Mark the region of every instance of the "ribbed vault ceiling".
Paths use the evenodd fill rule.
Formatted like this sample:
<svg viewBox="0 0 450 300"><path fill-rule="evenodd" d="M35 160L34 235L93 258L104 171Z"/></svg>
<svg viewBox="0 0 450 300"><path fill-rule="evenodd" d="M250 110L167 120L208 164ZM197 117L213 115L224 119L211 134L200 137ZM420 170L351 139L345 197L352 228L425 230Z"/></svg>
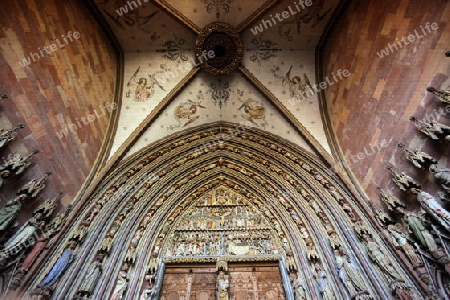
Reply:
<svg viewBox="0 0 450 300"><path fill-rule="evenodd" d="M225 1L200 0L196 1L103 1L97 0L96 4L121 44L125 52L124 85L122 92L122 109L111 155L117 153L130 155L158 139L187 128L218 121L237 123L248 121L256 127L293 141L315 155L329 158L331 153L324 127L318 98L312 87L316 81L315 49L331 16L339 4L339 0L319 1L308 1L302 4L292 1L254 0L243 2L229 0ZM195 62L195 40L205 26L215 22L224 22L234 27L241 37L244 48L244 56L238 69L226 76L213 76L193 65L191 69L179 70L180 65ZM141 78L147 79L151 88L150 95L144 99L137 99L134 94ZM311 92L311 96L299 101L292 101L293 97L300 97L302 89Z"/></svg>

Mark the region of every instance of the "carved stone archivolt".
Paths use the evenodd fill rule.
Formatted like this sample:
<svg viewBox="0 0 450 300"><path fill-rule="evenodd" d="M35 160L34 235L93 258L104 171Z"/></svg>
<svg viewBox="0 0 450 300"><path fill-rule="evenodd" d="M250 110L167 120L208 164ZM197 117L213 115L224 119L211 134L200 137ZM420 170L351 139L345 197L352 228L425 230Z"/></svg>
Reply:
<svg viewBox="0 0 450 300"><path fill-rule="evenodd" d="M234 132L234 125L221 123L186 130L184 135L172 136L154 144L129 158L103 180L94 194L84 206L73 226L53 252L56 258L70 239L80 244L77 254L64 276L64 281L73 284L55 285L55 292L73 296L89 272L102 270L98 282L112 282L107 286L92 288L92 294L99 298L109 298L112 294L121 292L128 297L135 298L145 290L151 290L159 284L163 263L183 263L216 262L218 256L225 256L228 261L283 261L292 285L299 287L298 279L309 278L301 289L330 299L342 295L358 294L386 298L393 297L393 283L406 288L413 287L413 281L405 275L395 258L380 241L379 236L344 185L315 157L292 144L255 129L235 133L232 137L210 147L201 146L214 140L221 134ZM359 274L360 280L346 281L346 288L336 271L336 251L343 260L351 258L351 265L340 263L350 275ZM36 285L51 268L50 260L42 267L40 275L34 281ZM88 228L82 240L77 233L83 226ZM384 270L394 270L389 278ZM106 255L102 260L96 259L99 254ZM376 245L380 252L373 250Z"/></svg>

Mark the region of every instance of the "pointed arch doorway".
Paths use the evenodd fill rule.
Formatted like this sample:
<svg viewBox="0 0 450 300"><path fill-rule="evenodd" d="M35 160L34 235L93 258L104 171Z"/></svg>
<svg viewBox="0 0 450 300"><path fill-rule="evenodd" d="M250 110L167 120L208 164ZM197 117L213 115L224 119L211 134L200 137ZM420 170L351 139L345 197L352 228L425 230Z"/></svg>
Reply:
<svg viewBox="0 0 450 300"><path fill-rule="evenodd" d="M277 300L286 299L280 267L283 236L276 232L270 222L269 216L260 211L249 199L226 187L221 186L204 193L179 216L172 215L176 220L168 236L168 240L164 246L166 268L162 279L161 299L170 300L206 300L210 299L229 300L241 300L253 299Z"/></svg>

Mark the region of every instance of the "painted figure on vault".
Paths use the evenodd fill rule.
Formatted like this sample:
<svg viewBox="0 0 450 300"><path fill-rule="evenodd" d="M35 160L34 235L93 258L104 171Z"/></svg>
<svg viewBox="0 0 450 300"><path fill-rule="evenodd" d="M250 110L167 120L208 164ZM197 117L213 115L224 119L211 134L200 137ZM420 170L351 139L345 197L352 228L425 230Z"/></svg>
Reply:
<svg viewBox="0 0 450 300"><path fill-rule="evenodd" d="M264 122L263 128L264 126L268 124L266 120L265 119L265 108L261 102L249 98L249 99L244 102L243 103L238 109L239 110L244 109L245 114L242 114L241 116L252 123L257 126L259 126L256 122L256 120L263 120Z"/></svg>
<svg viewBox="0 0 450 300"><path fill-rule="evenodd" d="M148 99L152 96L154 92L154 88L152 88L156 85L164 91L166 91L164 89L152 75L148 75L150 79L150 83L145 77L140 78L136 80L137 73L138 75L140 68L139 66L130 79L127 85L128 86L134 86L136 87L134 100L140 102L144 101Z"/></svg>
<svg viewBox="0 0 450 300"><path fill-rule="evenodd" d="M294 97L300 99L307 98L309 93L309 95L313 95L314 93L310 82L306 74L304 72L303 77L303 79L298 76L295 76L291 77L291 71L293 67L292 64L289 70L286 74L282 81L282 85L284 86L287 84L289 85L290 95L292 97Z"/></svg>
<svg viewBox="0 0 450 300"><path fill-rule="evenodd" d="M202 106L200 102L194 102L190 100L187 100L189 101L183 103L176 108L174 113L175 117L175 118L178 122L178 125L173 127L176 127L174 128L181 127L182 118L183 119L188 121L184 123L183 127L185 127L196 120L201 116L195 114L197 114L197 108L199 107L205 109L207 108L203 106Z"/></svg>

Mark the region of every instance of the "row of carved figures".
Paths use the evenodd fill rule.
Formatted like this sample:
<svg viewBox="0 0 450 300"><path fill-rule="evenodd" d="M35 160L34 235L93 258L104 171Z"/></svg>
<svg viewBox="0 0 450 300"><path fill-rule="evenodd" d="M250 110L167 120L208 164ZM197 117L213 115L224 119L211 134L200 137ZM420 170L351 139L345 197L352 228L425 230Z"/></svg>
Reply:
<svg viewBox="0 0 450 300"><path fill-rule="evenodd" d="M415 195L421 208L414 210L408 210L406 203L392 194L378 187L382 201L392 214L388 214L384 210L376 208L370 203L381 226L385 228L393 245L402 252L410 262L418 276L429 288L430 297L437 299L445 297L434 270L441 269L450 277L450 214L435 197L423 190L420 184L404 172L397 171L393 166L387 165L386 168L392 173L392 180L401 191ZM450 169L438 166L438 161L430 155L418 149L409 149L402 143L397 143L398 147L403 149L405 158L414 166L424 172L429 171L443 191L437 192L441 201L450 201ZM433 120L427 123L411 117L419 129L433 139L450 142L450 127ZM430 87L426 91L433 93L440 102L450 103L450 92ZM394 221L400 216L403 224Z"/></svg>
<svg viewBox="0 0 450 300"><path fill-rule="evenodd" d="M15 177L21 174L31 165L31 161L34 155L40 151L35 150L27 156L23 157L18 154L12 155L11 153L4 162L3 165L0 165L0 188L2 187L6 178ZM0 128L0 149L5 147L10 142L15 139L20 129L24 128L26 126L21 123L15 127L10 129L6 129ZM0 97L0 101L9 97L7 95L1 94Z"/></svg>
<svg viewBox="0 0 450 300"><path fill-rule="evenodd" d="M372 261L376 264L391 286L393 294L397 299L414 299L416 296L410 287L403 282L387 256L381 249L364 224L353 211L352 207L348 204L342 196L318 174L313 174L316 179L324 186L340 205L343 210L354 225L354 229ZM353 299L373 299L361 275L357 265L333 230L330 222L317 203L306 195L303 195L308 201L327 230L330 243L335 255L335 264L339 277ZM387 205L390 210L403 214L406 223L422 246L431 251L440 264L446 266L450 261L446 252L439 248L434 238L428 230L427 226L419 214L405 210L406 206L391 194L387 194L380 188L382 199ZM404 233L388 214L381 210L375 210L379 220L389 231L395 246L402 249L424 282L430 283L431 279L424 267L422 252L416 251ZM403 189L412 187L414 192L418 195L419 202L425 206L428 213L438 220L447 230L450 223L450 214L444 210L432 196L420 190L420 186L412 184L412 179L406 178L404 173L400 174L396 173L394 181ZM314 245L296 212L291 207L286 207L290 212L293 219L299 226L308 249L308 258L312 265L319 289L324 299L331 299L333 295L328 294L327 285L328 279L315 251ZM439 168L435 160L428 155L417 150L413 151L406 148L403 144L399 144L405 151L405 156L416 166L429 168L446 193L446 199L450 190L450 170ZM291 251L286 253L286 266L290 276L295 299L307 299L306 294L305 281L297 271L297 267ZM418 128L432 139L450 141L450 127L433 121L426 123L412 117ZM439 90L431 87L426 90L437 96L440 101L450 103L450 92ZM314 172L308 165L301 165L304 169L310 172ZM430 295L437 296L435 289L430 288ZM439 233L437 228L433 226L434 232ZM450 58L450 51L445 55ZM286 206L286 201L279 201ZM442 233L440 239L441 243L443 239ZM419 247L416 242L415 247Z"/></svg>
<svg viewBox="0 0 450 300"><path fill-rule="evenodd" d="M16 196L12 199L8 200L4 206L0 208L0 275L13 274L14 277L10 276L5 276L7 286L2 286L2 289L8 288L13 289L19 285L22 278L28 271L43 250L54 242L53 238L63 224L66 213L60 214L52 219L52 215L63 193L63 192L58 193L55 197L42 202L33 212L31 218L18 228L17 219L25 202L27 202L37 198L40 192L45 188L47 179L52 174L48 171L43 177L37 180L33 179L26 183L16 192ZM32 164L32 159L39 151L35 150L25 157L18 154L9 155L0 166L0 189L4 184L5 180L15 178L24 173L27 168ZM19 124L15 127L10 129L0 129L0 149L3 148L17 137L19 130L25 127L24 124ZM0 101L8 98L8 95L0 95Z"/></svg>

